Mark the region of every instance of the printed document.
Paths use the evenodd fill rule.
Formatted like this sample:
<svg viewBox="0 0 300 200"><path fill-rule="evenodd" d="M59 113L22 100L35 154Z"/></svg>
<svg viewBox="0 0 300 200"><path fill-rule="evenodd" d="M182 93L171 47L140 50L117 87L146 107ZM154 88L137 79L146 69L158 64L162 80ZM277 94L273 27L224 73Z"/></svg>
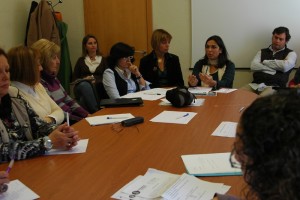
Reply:
<svg viewBox="0 0 300 200"><path fill-rule="evenodd" d="M88 142L89 139L81 139L83 140L79 140L77 145L71 149L69 150L52 149L49 151L44 154L46 155L53 155L66 154L70 154L85 153L87 148Z"/></svg>
<svg viewBox="0 0 300 200"><path fill-rule="evenodd" d="M200 99L196 99L189 105L187 106L202 106L204 103L205 99L204 99L198 98ZM166 106L172 106L172 104L165 98L163 98L159 104L159 105Z"/></svg>
<svg viewBox="0 0 300 200"><path fill-rule="evenodd" d="M155 122L169 123L182 124L188 124L188 122L198 113L192 112L188 112L170 111L163 111L155 117L150 120L150 121Z"/></svg>
<svg viewBox="0 0 300 200"><path fill-rule="evenodd" d="M213 183L201 180L193 176L186 174L178 175L169 173L154 169L148 169L147 173L144 176L140 175L123 187L112 196L112 198L119 199L151 200L149 199L161 200L188 199L192 198L194 199L205 200L212 199L215 193L225 194L230 188L230 186L227 186L221 183Z"/></svg>
<svg viewBox="0 0 300 200"><path fill-rule="evenodd" d="M93 126L102 125L106 124L119 123L124 120L132 118L134 118L135 117L131 114L129 113L125 113L123 114L115 114L103 115L91 117L87 117L85 118L90 125Z"/></svg>
<svg viewBox="0 0 300 200"><path fill-rule="evenodd" d="M5 192L0 194L0 199L3 200L24 200L24 199L28 200L32 200L40 198L40 197L29 188L17 179L16 180L10 181L8 185L8 190Z"/></svg>
<svg viewBox="0 0 300 200"><path fill-rule="evenodd" d="M140 97L144 100L149 100L154 101L152 100L157 100L166 96L166 92L170 89L160 88L153 88L155 89L145 90L133 93L129 93L121 97L124 98L131 98Z"/></svg>
<svg viewBox="0 0 300 200"><path fill-rule="evenodd" d="M236 132L237 124L239 124L235 122L231 122L223 121L225 122L221 122L221 123L215 130L212 134L213 136L230 137L234 138L236 136Z"/></svg>
<svg viewBox="0 0 300 200"><path fill-rule="evenodd" d="M183 155L181 156L188 173L189 174L197 176L217 176L236 175L241 175L242 173L241 169L231 167L231 164L229 160L230 158L230 153L225 152L227 153L221 153L203 154Z"/></svg>

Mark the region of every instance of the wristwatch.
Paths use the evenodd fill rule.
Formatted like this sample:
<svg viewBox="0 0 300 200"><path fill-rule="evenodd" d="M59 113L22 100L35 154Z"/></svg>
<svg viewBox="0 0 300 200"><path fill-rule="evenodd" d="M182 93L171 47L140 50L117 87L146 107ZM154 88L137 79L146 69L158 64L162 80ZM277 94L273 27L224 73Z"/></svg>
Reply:
<svg viewBox="0 0 300 200"><path fill-rule="evenodd" d="M47 136L44 136L43 138L44 142L44 146L46 150L47 151L51 150L53 146L51 139Z"/></svg>

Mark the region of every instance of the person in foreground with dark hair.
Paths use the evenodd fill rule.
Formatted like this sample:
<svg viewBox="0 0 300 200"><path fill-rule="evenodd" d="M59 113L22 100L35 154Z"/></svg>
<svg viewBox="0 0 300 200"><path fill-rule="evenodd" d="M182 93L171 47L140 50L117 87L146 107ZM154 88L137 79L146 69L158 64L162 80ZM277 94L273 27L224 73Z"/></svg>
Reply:
<svg viewBox="0 0 300 200"><path fill-rule="evenodd" d="M224 42L220 36L215 35L210 37L206 40L205 47L205 56L196 63L193 69L192 75L188 76L188 82L189 86L193 87L197 86L208 87L212 87L213 89L226 88L233 88L233 82L235 74L235 67L234 63L229 60L227 51Z"/></svg>
<svg viewBox="0 0 300 200"><path fill-rule="evenodd" d="M245 199L250 199L263 200L267 199L290 200L300 199L300 144L300 95L290 93L286 94L277 94L256 99L244 112L241 117L237 129L236 139L234 145L231 158L231 163L233 167L238 165L232 160L237 160L243 172L244 179L248 186L245 190ZM221 195L219 199L225 199Z"/></svg>
<svg viewBox="0 0 300 200"><path fill-rule="evenodd" d="M120 42L112 46L109 57L108 58L108 62L109 68L104 71L103 78L103 85L105 90L107 94L110 99L114 99L119 98L124 95L142 90L150 89L149 83L145 81L137 66L133 65L134 59L133 54L134 56L134 48L124 43Z"/></svg>
<svg viewBox="0 0 300 200"><path fill-rule="evenodd" d="M253 92L254 92L263 96L265 95L272 94L274 91L271 86L282 87L286 87L289 77L291 71L295 66L297 58L296 52L286 47L291 37L288 28L284 27L278 27L273 30L272 34L272 44L267 48L261 49L256 55L252 61L250 67L253 72L253 79L252 83L259 84L265 83L264 85L259 87L255 90L248 85L243 88Z"/></svg>

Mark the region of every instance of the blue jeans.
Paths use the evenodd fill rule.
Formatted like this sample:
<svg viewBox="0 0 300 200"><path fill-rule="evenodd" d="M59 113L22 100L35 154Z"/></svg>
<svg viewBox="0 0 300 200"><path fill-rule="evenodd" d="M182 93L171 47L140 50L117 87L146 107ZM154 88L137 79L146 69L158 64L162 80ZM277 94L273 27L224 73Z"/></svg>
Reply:
<svg viewBox="0 0 300 200"><path fill-rule="evenodd" d="M79 104L86 109L89 113L93 113L99 110L99 108L96 95L94 89L94 84L89 81L81 81L74 86L74 94Z"/></svg>

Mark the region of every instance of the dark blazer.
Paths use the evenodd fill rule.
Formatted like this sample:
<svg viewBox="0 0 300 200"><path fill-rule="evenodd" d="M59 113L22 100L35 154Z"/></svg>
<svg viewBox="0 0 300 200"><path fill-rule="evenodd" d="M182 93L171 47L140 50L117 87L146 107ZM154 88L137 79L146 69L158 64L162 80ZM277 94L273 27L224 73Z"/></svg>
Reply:
<svg viewBox="0 0 300 200"><path fill-rule="evenodd" d="M141 73L145 80L149 81L151 83L150 86L152 88L174 86L184 86L184 82L183 78L180 64L178 56L169 53L165 54L165 67L167 71L167 78L168 82L167 85L163 86L159 84L158 70L159 70L157 59L157 57L154 51L152 51L152 52L141 59L139 69Z"/></svg>

